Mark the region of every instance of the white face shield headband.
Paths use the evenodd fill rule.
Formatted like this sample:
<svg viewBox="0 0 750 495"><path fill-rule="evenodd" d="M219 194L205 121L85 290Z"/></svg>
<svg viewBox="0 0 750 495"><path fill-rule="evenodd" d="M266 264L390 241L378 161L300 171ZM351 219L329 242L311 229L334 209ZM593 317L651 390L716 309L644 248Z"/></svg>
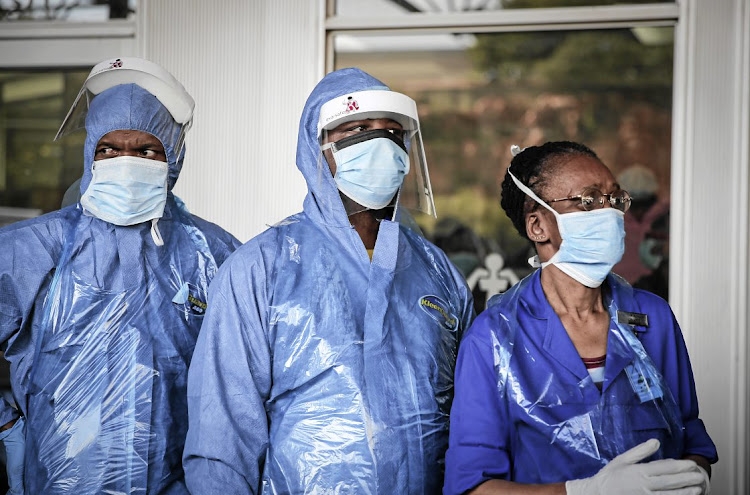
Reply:
<svg viewBox="0 0 750 495"><path fill-rule="evenodd" d="M595 288L600 286L614 266L621 260L624 253L624 212L614 208L602 208L590 211L584 211L561 214L556 211L513 175L509 167L508 172L519 189L536 202L552 212L556 219L562 242L557 252L547 261L540 265L537 257L530 259L530 264L535 267L553 265L586 287Z"/></svg>
<svg viewBox="0 0 750 495"><path fill-rule="evenodd" d="M109 88L124 84L136 84L157 98L170 114L177 124L172 135L161 136L164 145L174 150L175 160L180 158L187 133L192 125L195 102L179 81L163 68L148 60L132 57L122 57L101 62L92 69L60 127L54 139L57 140L71 133L84 128L90 102L98 95Z"/></svg>

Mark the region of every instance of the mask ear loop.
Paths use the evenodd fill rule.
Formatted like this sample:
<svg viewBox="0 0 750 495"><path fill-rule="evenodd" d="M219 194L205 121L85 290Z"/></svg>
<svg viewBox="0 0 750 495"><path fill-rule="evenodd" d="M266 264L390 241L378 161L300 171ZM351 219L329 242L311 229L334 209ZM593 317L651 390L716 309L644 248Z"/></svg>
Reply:
<svg viewBox="0 0 750 495"><path fill-rule="evenodd" d="M396 222L399 217L398 215L401 213L401 196L403 188L403 183L399 188L395 196L394 197L396 201L392 200L393 205L394 205L392 217L389 221Z"/></svg>
<svg viewBox="0 0 750 495"><path fill-rule="evenodd" d="M164 245L163 238L158 227L158 222L159 218L151 219L151 227L150 231L152 239L156 246L160 247Z"/></svg>
<svg viewBox="0 0 750 495"><path fill-rule="evenodd" d="M320 152L318 153L317 164L317 179L319 186L332 175L327 161L324 154L324 150L330 149L335 152L336 149L333 142L329 142L321 145L319 145ZM335 208L334 204L327 197L322 198L323 204L320 205L328 209ZM335 191L339 191L337 187Z"/></svg>
<svg viewBox="0 0 750 495"><path fill-rule="evenodd" d="M514 176L509 167L507 170L507 172L510 176L519 189L536 202L546 208L554 214L556 218L560 214L550 206L536 195L533 191Z"/></svg>
<svg viewBox="0 0 750 495"><path fill-rule="evenodd" d="M159 219L155 218L151 220L151 230L150 230L152 238L156 246L163 246L164 244L163 238L158 228L157 224Z"/></svg>
<svg viewBox="0 0 750 495"><path fill-rule="evenodd" d="M536 202L546 208L554 214L557 221L559 214L550 206L538 197L533 191L514 176L509 167L507 172L519 189ZM551 260L543 264L539 260L538 255L535 255L528 259L528 264L534 268L542 268L551 262Z"/></svg>

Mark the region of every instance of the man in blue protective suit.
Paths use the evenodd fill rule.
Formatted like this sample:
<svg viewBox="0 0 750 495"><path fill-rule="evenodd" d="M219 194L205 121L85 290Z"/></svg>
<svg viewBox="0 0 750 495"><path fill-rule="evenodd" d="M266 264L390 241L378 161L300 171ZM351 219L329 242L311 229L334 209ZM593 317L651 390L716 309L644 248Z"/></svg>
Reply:
<svg viewBox="0 0 750 495"><path fill-rule="evenodd" d="M4 255L0 260L0 341L11 366L12 389L17 408L4 403L0 411L12 494L187 493L180 459L187 427L187 370L206 308L208 284L222 263L240 242L217 226L190 214L171 191L183 165L185 133L191 124L194 102L178 81L162 68L146 60L122 58L95 65L61 129L59 136L85 123L86 136L80 201L63 209L0 229Z"/></svg>
<svg viewBox="0 0 750 495"><path fill-rule="evenodd" d="M473 316L471 295L462 277L443 252L395 220L407 217L402 207L408 202L434 212L414 101L357 69L343 69L327 75L311 93L301 116L296 163L309 185L303 212L290 217L248 242L233 255L212 283L207 316L190 369L188 395L190 424L183 458L187 483L192 493L304 493L413 494L440 493L457 343Z"/></svg>

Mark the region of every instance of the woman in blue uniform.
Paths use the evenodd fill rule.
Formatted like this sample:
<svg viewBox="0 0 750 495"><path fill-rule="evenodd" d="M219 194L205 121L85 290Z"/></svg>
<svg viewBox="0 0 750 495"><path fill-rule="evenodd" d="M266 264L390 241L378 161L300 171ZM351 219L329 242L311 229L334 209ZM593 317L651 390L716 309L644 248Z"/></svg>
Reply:
<svg viewBox="0 0 750 495"><path fill-rule="evenodd" d="M529 261L539 268L507 292L495 297L466 333L459 349L444 493L554 493L574 495L635 493L708 494L710 465L717 461L717 451L698 415L698 406L690 362L681 332L668 304L653 294L633 288L609 270L620 260L624 249L623 215L630 205L629 195L619 187L610 171L588 147L572 142L553 142L513 152L514 157L502 185L502 206L520 233L534 243L538 256Z"/></svg>

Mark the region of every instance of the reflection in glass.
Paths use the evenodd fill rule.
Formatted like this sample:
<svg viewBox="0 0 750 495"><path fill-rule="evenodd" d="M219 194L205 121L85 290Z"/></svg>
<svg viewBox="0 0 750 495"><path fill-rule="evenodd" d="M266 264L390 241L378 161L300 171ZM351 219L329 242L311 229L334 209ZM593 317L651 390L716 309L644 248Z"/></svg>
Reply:
<svg viewBox="0 0 750 495"><path fill-rule="evenodd" d="M675 0L336 0L335 14L343 16L384 15L420 13L447 13L489 11L508 9L568 7L637 4L675 3Z"/></svg>
<svg viewBox="0 0 750 495"><path fill-rule="evenodd" d="M356 65L417 100L439 220L416 216L424 234L450 254L468 279L478 275L503 280L477 280L475 290L483 286L501 287L511 279L508 269L520 278L531 270L527 262L532 253L530 242L519 236L499 206L500 183L511 159L510 146L515 143L523 147L558 140L580 141L595 150L634 199L626 217L626 255L615 271L634 284L641 284L666 296L671 137L673 28L650 28L607 30L476 34L472 35L433 34L402 36L338 34L334 39L336 69ZM483 303L484 294L475 294Z"/></svg>
<svg viewBox="0 0 750 495"><path fill-rule="evenodd" d="M60 208L62 198L65 191L82 173L84 131L57 142L52 141L58 128L89 71L70 71L40 72L0 71L0 209L0 224Z"/></svg>
<svg viewBox="0 0 750 495"><path fill-rule="evenodd" d="M101 22L116 19L132 19L136 14L137 0L0 0L0 21L58 21L81 22Z"/></svg>

